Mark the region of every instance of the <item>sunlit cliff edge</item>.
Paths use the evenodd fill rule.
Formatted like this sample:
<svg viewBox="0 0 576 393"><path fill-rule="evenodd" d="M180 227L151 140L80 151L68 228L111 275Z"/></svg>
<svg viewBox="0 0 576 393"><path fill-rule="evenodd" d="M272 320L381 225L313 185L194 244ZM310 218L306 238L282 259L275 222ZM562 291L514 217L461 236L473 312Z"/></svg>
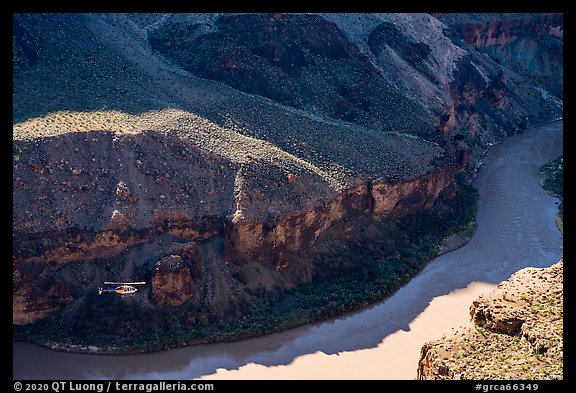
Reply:
<svg viewBox="0 0 576 393"><path fill-rule="evenodd" d="M417 379L473 379L540 380L563 379L563 258L550 268L525 268L512 275L509 279L499 284L491 293L481 296L471 304L470 313L473 325L468 327L459 327L441 338L423 345L417 371Z"/></svg>
<svg viewBox="0 0 576 393"><path fill-rule="evenodd" d="M380 298L410 278L435 251L427 232L471 217L471 197L465 185L477 170L480 156L490 146L523 129L562 117L562 14L493 16L499 23L475 18L420 14L14 14L13 25L13 325L37 330L23 337L47 336L109 344L136 337L151 350L196 343L208 337L223 340L285 329L295 323L287 312L304 309L306 315L298 323L310 322ZM149 283L131 298L97 296L97 287L107 280L143 280ZM448 216L459 208L467 212L448 223ZM301 297L289 298L285 292L295 288ZM235 324L242 333L221 332ZM266 310L263 322L255 310Z"/></svg>

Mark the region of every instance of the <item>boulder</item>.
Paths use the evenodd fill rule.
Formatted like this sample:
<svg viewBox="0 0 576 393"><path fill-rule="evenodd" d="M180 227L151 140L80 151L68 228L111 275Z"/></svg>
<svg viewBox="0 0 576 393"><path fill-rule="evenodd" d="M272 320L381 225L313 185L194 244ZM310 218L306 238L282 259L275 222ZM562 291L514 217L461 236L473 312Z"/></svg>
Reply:
<svg viewBox="0 0 576 393"><path fill-rule="evenodd" d="M155 265L152 274L152 300L157 304L161 304L171 306L180 306L196 294L197 290L197 286L192 277L189 267L179 255L170 255L158 261Z"/></svg>
<svg viewBox="0 0 576 393"><path fill-rule="evenodd" d="M483 295L474 301L470 309L471 322L469 326L458 327L438 340L426 343L422 346L417 371L417 379L469 379L478 380L491 379L520 380L563 379L563 258L559 262L548 268L526 268L522 269L500 284L491 292Z"/></svg>

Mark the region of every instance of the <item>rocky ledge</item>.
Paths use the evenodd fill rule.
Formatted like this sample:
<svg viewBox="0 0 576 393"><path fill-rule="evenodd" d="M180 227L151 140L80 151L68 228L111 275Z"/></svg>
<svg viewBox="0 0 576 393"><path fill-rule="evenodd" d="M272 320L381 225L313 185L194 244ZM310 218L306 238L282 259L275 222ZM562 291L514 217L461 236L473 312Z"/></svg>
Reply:
<svg viewBox="0 0 576 393"><path fill-rule="evenodd" d="M19 339L67 344L72 348L136 346L151 350L266 333L329 317L384 297L410 278L436 251L436 243L474 216L474 194L469 185L485 148L522 129L558 119L564 105L556 87L562 84L561 19L527 18L514 33L519 39L512 42L502 36L497 59L530 57L525 73L543 75L535 81L493 60L487 48L474 46L455 29L446 37L446 24L428 14L66 14L13 14L13 326ZM98 296L97 287L106 281L147 281L134 296ZM537 29L545 39L532 41Z"/></svg>
<svg viewBox="0 0 576 393"><path fill-rule="evenodd" d="M563 379L563 258L559 262L548 268L526 268L517 272L507 280L499 284L491 293L481 296L472 303L470 310L472 326L455 329L440 339L423 345L417 371L417 379L516 379L520 380L543 379Z"/></svg>

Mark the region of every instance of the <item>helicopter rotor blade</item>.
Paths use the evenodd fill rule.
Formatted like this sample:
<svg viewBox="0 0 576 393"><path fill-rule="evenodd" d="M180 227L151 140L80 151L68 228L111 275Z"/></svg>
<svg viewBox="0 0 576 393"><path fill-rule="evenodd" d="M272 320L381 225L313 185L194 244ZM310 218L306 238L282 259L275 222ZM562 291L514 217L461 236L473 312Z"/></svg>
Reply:
<svg viewBox="0 0 576 393"><path fill-rule="evenodd" d="M106 284L125 285L143 285L147 283L145 282L109 282L107 281L103 283Z"/></svg>

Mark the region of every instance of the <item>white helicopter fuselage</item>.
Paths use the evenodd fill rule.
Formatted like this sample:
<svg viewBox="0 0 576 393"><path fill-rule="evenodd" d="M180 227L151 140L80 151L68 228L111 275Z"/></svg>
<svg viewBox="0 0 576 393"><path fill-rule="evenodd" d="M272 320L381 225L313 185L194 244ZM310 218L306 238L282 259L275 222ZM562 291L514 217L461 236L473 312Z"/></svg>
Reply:
<svg viewBox="0 0 576 393"><path fill-rule="evenodd" d="M109 289L98 288L99 294L106 293L113 293L111 292L117 293L122 295L131 294L132 294L138 291L137 290L134 286L128 284L132 284L143 285L146 283L144 282L127 283L109 282L103 282L106 284L114 284L118 285L119 283L119 286L115 288L107 288Z"/></svg>

